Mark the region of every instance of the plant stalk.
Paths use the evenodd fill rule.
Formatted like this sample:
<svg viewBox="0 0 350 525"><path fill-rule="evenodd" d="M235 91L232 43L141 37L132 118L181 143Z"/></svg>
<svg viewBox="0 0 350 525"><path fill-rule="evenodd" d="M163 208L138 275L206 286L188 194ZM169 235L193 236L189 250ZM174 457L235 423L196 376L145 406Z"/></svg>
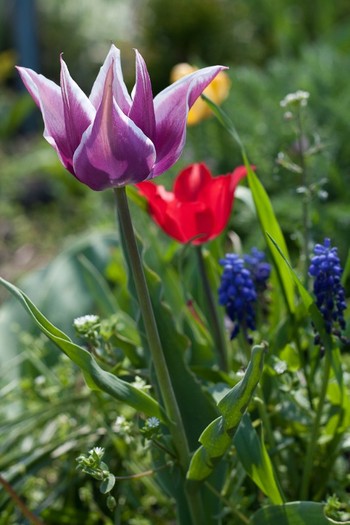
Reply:
<svg viewBox="0 0 350 525"><path fill-rule="evenodd" d="M119 223L125 243L125 250L132 274L142 317L148 342L153 364L166 413L169 419L169 429L177 452L179 463L185 476L190 462L190 453L187 439L181 415L171 381L160 339L149 292L132 222L125 187L120 188L114 188L115 199L116 203ZM200 525L205 522L201 520L203 509L201 504L200 493L187 492L187 498L194 525Z"/></svg>
<svg viewBox="0 0 350 525"><path fill-rule="evenodd" d="M34 525L44 525L44 523L35 515L31 512L24 502L13 488L9 482L7 482L0 474L0 483L19 509L23 515L28 521Z"/></svg>
<svg viewBox="0 0 350 525"><path fill-rule="evenodd" d="M196 246L196 250L199 270L209 314L214 340L214 344L217 352L220 369L226 372L228 371L228 356L226 340L222 325L218 313L208 276L203 255L203 251L201 246Z"/></svg>
<svg viewBox="0 0 350 525"><path fill-rule="evenodd" d="M304 192L302 200L302 217L303 239L302 255L301 257L303 265L304 279L304 284L307 288L309 278L308 273L308 260L310 236L310 189L308 186L308 177L305 159L303 139L303 128L301 112L301 108L299 106L297 113L298 139L298 144L300 165L302 176L302 187L304 188Z"/></svg>
<svg viewBox="0 0 350 525"><path fill-rule="evenodd" d="M323 411L331 369L331 360L329 355L329 351L326 351L325 358L321 389L317 409L310 440L307 447L305 463L301 485L300 496L300 500L306 500L309 496L309 489L313 463L316 450L320 427L321 419Z"/></svg>

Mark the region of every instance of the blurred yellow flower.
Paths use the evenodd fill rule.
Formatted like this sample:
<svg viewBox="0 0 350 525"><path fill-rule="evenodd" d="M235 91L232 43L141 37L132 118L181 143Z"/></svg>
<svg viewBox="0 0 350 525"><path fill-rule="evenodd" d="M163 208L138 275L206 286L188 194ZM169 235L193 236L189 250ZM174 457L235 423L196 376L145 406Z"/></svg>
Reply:
<svg viewBox="0 0 350 525"><path fill-rule="evenodd" d="M202 93L205 95L215 103L219 105L222 102L228 97L229 90L231 85L231 81L226 73L222 70L214 79ZM212 113L207 103L199 97L188 113L187 124L190 125L194 125L211 115ZM187 75L199 69L186 63L179 63L172 68L170 75L170 81L174 82Z"/></svg>
<svg viewBox="0 0 350 525"><path fill-rule="evenodd" d="M16 56L14 51L10 50L5 50L7 51L2 51L0 54L0 83L4 82L5 80L13 74L16 61Z"/></svg>

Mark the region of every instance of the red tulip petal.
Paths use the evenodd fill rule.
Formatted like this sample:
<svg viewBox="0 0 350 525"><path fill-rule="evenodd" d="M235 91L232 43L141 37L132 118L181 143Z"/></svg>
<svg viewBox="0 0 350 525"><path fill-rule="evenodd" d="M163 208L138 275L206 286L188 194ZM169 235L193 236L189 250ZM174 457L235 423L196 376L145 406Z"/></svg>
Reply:
<svg viewBox="0 0 350 525"><path fill-rule="evenodd" d="M182 170L175 180L174 187L174 193L177 199L183 202L187 202L199 200L204 187L209 184L212 178L210 171L204 163L195 163Z"/></svg>

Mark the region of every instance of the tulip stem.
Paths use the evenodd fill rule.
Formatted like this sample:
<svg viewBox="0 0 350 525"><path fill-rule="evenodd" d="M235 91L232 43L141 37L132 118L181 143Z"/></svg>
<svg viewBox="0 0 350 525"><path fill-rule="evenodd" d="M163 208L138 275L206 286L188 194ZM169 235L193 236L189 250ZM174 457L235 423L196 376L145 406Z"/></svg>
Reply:
<svg viewBox="0 0 350 525"><path fill-rule="evenodd" d="M212 328L214 339L214 344L217 352L220 369L226 372L228 371L228 360L226 340L222 327L222 323L221 323L209 280L204 258L202 248L199 244L196 248L199 270L201 278L203 284L203 288L208 309L210 318L210 324Z"/></svg>
<svg viewBox="0 0 350 525"><path fill-rule="evenodd" d="M184 474L188 471L190 459L190 451L180 411L178 406L161 343L149 292L132 222L125 188L114 188L119 225L122 235L126 259L133 278L151 356L161 395L169 421L169 428L177 454L180 466ZM203 512L199 493L187 491L187 498L194 525L202 523L200 517Z"/></svg>

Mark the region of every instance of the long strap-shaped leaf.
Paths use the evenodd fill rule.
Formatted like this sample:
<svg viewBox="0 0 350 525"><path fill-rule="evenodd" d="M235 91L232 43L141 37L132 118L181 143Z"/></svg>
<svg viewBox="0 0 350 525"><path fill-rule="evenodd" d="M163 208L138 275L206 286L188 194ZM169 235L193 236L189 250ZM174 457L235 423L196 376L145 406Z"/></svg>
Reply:
<svg viewBox="0 0 350 525"><path fill-rule="evenodd" d="M154 416L166 423L166 416L158 403L152 397L112 374L102 369L90 353L86 350L73 342L67 335L52 324L20 289L0 277L0 282L24 307L42 332L76 364L79 366L83 373L88 386L92 389L104 391L116 399L125 403L148 416Z"/></svg>
<svg viewBox="0 0 350 525"><path fill-rule="evenodd" d="M218 106L204 95L201 96L209 106L219 121L236 142L240 148L242 157L247 171L249 186L253 197L254 203L262 232L267 242L269 233L278 243L283 254L288 258L288 252L286 243L280 226L277 220L270 200L265 189L253 171L243 144L235 127L229 116ZM281 288L289 314L295 313L294 296L294 287L293 283L288 277L288 273L283 265L280 265L277 257L273 250L271 256L280 282Z"/></svg>
<svg viewBox="0 0 350 525"><path fill-rule="evenodd" d="M223 398L217 405L221 415L210 423L205 429L200 436L199 441L201 445L193 455L187 475L187 479L198 480L204 480L211 474L215 466L231 445L232 439L245 412L248 406L254 391L260 379L263 367L264 357L267 347L266 343L254 347L252 351L252 356L244 376L241 381L234 386Z"/></svg>

